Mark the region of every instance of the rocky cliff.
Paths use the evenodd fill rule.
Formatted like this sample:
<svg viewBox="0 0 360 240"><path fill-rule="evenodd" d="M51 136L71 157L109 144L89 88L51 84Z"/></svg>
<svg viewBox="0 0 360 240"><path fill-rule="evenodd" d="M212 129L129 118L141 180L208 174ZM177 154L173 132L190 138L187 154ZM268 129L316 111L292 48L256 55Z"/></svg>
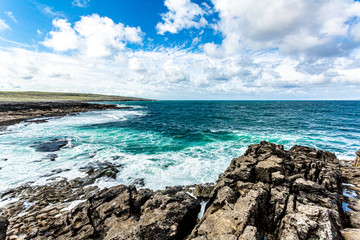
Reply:
<svg viewBox="0 0 360 240"><path fill-rule="evenodd" d="M10 204L0 211L7 219L2 220L0 226L0 235L7 231L7 239L155 239L195 239L199 240L212 239L220 240L247 239L358 239L359 216L356 207L360 206L357 193L350 198L344 194L343 185L357 187L359 181L350 183L351 178L356 178L356 171L349 167L342 167L335 155L331 153L302 146L295 146L289 150L284 150L283 146L264 142L250 146L244 155L231 161L230 165L215 184L188 186L170 187L164 190L153 191L148 189L137 190L135 186L126 186L122 185L103 190L87 185L94 180L90 175L86 179L73 181L64 180L53 185L34 188L27 186L6 193L2 198L17 197L18 201ZM68 205L74 200L82 202L73 208ZM92 170L99 176L106 177L97 170ZM208 202L203 210L201 206L204 201ZM203 216L198 215L200 211L204 212Z"/></svg>

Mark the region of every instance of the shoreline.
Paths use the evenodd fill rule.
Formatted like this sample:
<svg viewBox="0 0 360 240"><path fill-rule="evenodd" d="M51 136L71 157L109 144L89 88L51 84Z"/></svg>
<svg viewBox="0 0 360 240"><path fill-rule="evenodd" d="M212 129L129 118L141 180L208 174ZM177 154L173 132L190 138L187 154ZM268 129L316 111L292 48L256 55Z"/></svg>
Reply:
<svg viewBox="0 0 360 240"><path fill-rule="evenodd" d="M233 159L228 167L215 183L186 186L177 186L155 191L141 187L141 181L129 186L119 185L101 190L93 184L98 178L114 178L122 167L109 164L84 169L87 177L70 180L61 179L45 186L32 186L26 185L7 191L0 196L2 200L18 199L0 210L0 225L6 226L5 232L8 237L3 239L144 239L182 239L186 240L217 239L291 239L357 239L360 235L360 178L360 170L351 166L343 166L333 153L297 145L286 151L283 146L265 142L258 144L250 145L244 155Z"/></svg>
<svg viewBox="0 0 360 240"><path fill-rule="evenodd" d="M57 117L62 117L68 115L72 115L77 114L82 112L95 111L107 110L112 109L132 109L132 106L126 107L120 107L116 105L112 104L105 104L91 103L91 101L48 101L35 101L33 102L0 102L0 130L5 130L8 126L16 124L25 121L33 122L32 119L42 118ZM45 120L39 120L40 122Z"/></svg>
<svg viewBox="0 0 360 240"><path fill-rule="evenodd" d="M101 189L93 183L100 178L115 179L118 172L122 171L122 165L107 163L84 168L85 177L72 179L59 178L49 175L51 182L45 185L37 186L24 185L1 193L1 201L13 201L0 208L0 240L25 239L174 239L190 240L213 239L267 239L271 240L284 239L290 236L301 239L307 238L322 239L355 239L360 236L360 169L344 164L332 153L303 146L295 146L285 151L283 146L265 142L259 144L250 145L244 155L232 160L226 171L220 175L215 183L168 187L163 190L154 190L143 188L144 179L135 179L133 185L122 185ZM0 128L24 121L32 122L36 118L58 117L90 111L113 109L128 109L133 107L119 107L115 105L101 104L78 101L53 101L49 102L14 102L0 103ZM60 147L65 143L53 141L38 147Z"/></svg>

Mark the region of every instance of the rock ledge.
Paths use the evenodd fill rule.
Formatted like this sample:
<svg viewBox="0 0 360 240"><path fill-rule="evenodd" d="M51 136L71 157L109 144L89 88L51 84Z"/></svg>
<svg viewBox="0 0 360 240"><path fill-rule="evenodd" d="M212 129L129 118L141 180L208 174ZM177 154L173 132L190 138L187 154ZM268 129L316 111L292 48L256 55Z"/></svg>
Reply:
<svg viewBox="0 0 360 240"><path fill-rule="evenodd" d="M137 190L134 186L121 185L100 191L96 189L84 191L76 196L81 203L70 210L69 204L64 204L64 198L58 201L54 200L35 204L42 207L31 207L17 212L9 205L0 211L9 221L7 232L7 239L152 239L195 239L199 240L212 239L220 240L245 239L314 239L350 239L360 233L356 229L356 215L343 211L343 182L347 181L342 175L341 165L335 155L331 153L302 146L294 146L288 151L281 146L265 142L258 144L250 145L243 156L233 159L225 172L220 175L216 184L170 187L164 190L153 191L148 189ZM201 209L200 200L206 200L205 212L201 219L196 218ZM0 220L0 239L7 225L6 220ZM34 192L29 189L22 189L22 199L25 192L29 194L29 200ZM62 180L62 184L66 185L66 181Z"/></svg>

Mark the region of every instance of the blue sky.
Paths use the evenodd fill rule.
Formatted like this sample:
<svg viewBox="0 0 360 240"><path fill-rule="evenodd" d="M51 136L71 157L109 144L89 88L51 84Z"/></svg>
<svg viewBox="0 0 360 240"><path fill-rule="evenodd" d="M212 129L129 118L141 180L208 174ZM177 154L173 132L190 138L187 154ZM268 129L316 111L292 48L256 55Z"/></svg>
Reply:
<svg viewBox="0 0 360 240"><path fill-rule="evenodd" d="M360 2L349 0L321 0L317 1L295 0L288 1L262 0L257 1L245 0L133 0L129 1L97 0L2 0L0 4L0 90L25 91L29 90L85 92L134 96L161 99L359 99L360 87Z"/></svg>
<svg viewBox="0 0 360 240"><path fill-rule="evenodd" d="M175 35L167 33L163 35L158 35L155 27L162 19L161 14L167 11L163 0L135 0L127 1L105 0L80 1L80 3L85 3L83 7L76 6L76 2L69 0L64 1L42 0L11 0L7 1L3 1L0 5L1 18L6 20L7 24L11 27L12 31L4 32L2 36L13 41L30 45L36 44L42 40L42 36L38 34L38 30L45 34L52 30L52 22L54 18L64 18L69 20L69 22L74 23L79 20L81 16L96 14L110 18L115 22L119 22L129 26L140 26L142 30L145 34L142 48L146 47L149 48L153 47L155 42L156 46L160 45L168 47L181 45L185 44L185 47L191 47L192 37L198 35L203 29L191 29L191 31L182 31ZM221 37L209 28L204 28L208 31L202 35L204 42L221 42ZM16 16L16 23L8 16L7 12L11 12L14 17ZM133 49L139 49L140 46L134 44ZM216 19L216 14L213 15L214 19ZM201 4L201 0L196 2ZM211 4L211 2L206 3Z"/></svg>

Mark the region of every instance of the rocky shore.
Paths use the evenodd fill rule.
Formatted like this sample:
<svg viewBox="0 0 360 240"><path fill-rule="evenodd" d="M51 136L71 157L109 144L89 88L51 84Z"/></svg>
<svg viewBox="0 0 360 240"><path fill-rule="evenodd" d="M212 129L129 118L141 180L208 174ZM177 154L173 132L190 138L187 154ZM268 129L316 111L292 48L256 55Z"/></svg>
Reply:
<svg viewBox="0 0 360 240"><path fill-rule="evenodd" d="M72 180L58 179L49 185L32 187L27 185L7 191L0 196L2 200L13 201L1 209L0 226L0 239L157 239L195 239L199 240L212 239L220 240L253 239L360 239L360 204L359 200L360 180L360 173L359 169L341 163L333 153L302 146L295 146L288 150L284 150L283 146L264 142L250 146L244 155L232 160L226 171L220 175L216 183L203 185L168 187L164 190L155 191L142 188L141 179L130 186L121 185L102 190L91 184L100 177L114 177L122 166L113 166L109 163L84 168L88 176Z"/></svg>
<svg viewBox="0 0 360 240"><path fill-rule="evenodd" d="M110 109L115 109L132 108L130 107L118 107L117 105L105 104L95 104L83 102L75 101L59 101L57 102L0 102L0 128L23 121L31 119L49 117L59 116L63 116L78 113L80 112L95 111Z"/></svg>

